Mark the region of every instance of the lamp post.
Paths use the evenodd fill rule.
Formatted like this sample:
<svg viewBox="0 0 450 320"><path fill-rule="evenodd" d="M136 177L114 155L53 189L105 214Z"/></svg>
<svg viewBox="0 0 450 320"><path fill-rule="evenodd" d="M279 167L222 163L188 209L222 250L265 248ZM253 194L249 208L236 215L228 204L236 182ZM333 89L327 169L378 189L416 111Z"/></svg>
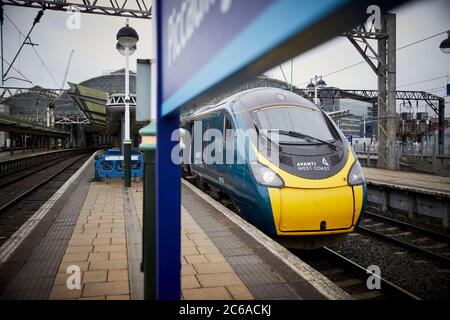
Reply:
<svg viewBox="0 0 450 320"><path fill-rule="evenodd" d="M130 109L129 104L130 100L129 85L129 56L135 52L137 42L139 41L139 37L137 33L133 28L129 27L128 18L126 21L126 26L122 27L118 32L116 38L118 41L116 48L121 54L125 56L125 124L123 145L124 157L124 179L125 187L131 187L131 157L132 141L130 138Z"/></svg>
<svg viewBox="0 0 450 320"><path fill-rule="evenodd" d="M365 143L366 133L366 116L363 116L363 135L364 141Z"/></svg>
<svg viewBox="0 0 450 320"><path fill-rule="evenodd" d="M313 84L313 78L307 86L307 91L312 95L313 90L314 92L314 103L319 106L320 102L318 98L318 89L321 89L327 86L326 82L323 80L321 75L320 77L316 75L314 79L315 80Z"/></svg>
<svg viewBox="0 0 450 320"><path fill-rule="evenodd" d="M444 98L440 98L442 99L439 99L439 118L438 141L438 149L439 147L438 153L441 154L444 152L445 138L445 102ZM447 33L447 39L445 39L441 42L439 47L441 51L445 54L450 54L450 30L448 30ZM448 94L449 86L448 81L448 77L447 79L447 96Z"/></svg>

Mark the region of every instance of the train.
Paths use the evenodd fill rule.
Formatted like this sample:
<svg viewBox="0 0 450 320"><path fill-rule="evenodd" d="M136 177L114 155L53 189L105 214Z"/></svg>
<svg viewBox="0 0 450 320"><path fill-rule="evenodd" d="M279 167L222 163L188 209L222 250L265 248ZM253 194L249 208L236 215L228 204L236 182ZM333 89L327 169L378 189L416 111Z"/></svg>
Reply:
<svg viewBox="0 0 450 320"><path fill-rule="evenodd" d="M124 178L123 163L123 155L121 150L117 148L107 149L102 155L97 155L94 162L95 174L96 180L112 179L116 179ZM144 157L142 153L138 150L132 150L131 155L131 177L139 178L143 177L144 171Z"/></svg>
<svg viewBox="0 0 450 320"><path fill-rule="evenodd" d="M288 248L313 249L342 241L358 224L366 204L366 183L359 161L343 133L322 109L306 99L290 91L267 87L243 91L227 98L217 104L204 107L182 117L180 138L182 162L182 174L193 181L197 186L227 203L232 203L238 214L269 236Z"/></svg>

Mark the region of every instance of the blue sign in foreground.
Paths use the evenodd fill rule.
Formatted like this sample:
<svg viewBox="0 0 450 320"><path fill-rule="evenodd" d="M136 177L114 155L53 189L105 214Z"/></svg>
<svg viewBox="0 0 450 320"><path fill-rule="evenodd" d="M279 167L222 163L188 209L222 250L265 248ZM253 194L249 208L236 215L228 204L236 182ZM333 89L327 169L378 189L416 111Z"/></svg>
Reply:
<svg viewBox="0 0 450 320"><path fill-rule="evenodd" d="M157 213L156 222L157 298L161 300L171 300L180 299L181 290L180 279L181 263L180 258L181 224L180 213L181 201L180 178L180 167L172 162L170 154L177 154L177 141L172 141L172 134L179 126L179 115L181 108L191 108L194 104L194 99L219 91L229 85L238 85L251 77L258 75L273 67L334 37L367 19L366 8L374 2L384 4L383 10L388 10L406 0L377 1L367 0L155 0L153 10L156 16L157 54L157 129Z"/></svg>
<svg viewBox="0 0 450 320"><path fill-rule="evenodd" d="M305 1L297 0L206 0L199 1L190 0L160 0L161 10L162 56L159 60L162 64L162 115L168 115L233 74L257 60L267 52L277 47L331 13L348 4L350 0Z"/></svg>

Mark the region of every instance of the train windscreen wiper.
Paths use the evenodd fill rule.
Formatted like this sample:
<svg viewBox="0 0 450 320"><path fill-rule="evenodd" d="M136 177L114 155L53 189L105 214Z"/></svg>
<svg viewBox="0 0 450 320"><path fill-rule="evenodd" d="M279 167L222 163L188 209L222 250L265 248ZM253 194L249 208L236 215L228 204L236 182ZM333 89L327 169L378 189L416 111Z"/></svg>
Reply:
<svg viewBox="0 0 450 320"><path fill-rule="evenodd" d="M334 150L336 150L336 145L332 142L323 140L306 134L294 131L278 130L272 129L268 131L270 131L274 132L275 131L281 134L287 135L289 136L301 138L309 140L313 140L327 145Z"/></svg>
<svg viewBox="0 0 450 320"><path fill-rule="evenodd" d="M263 136L267 141L277 147L280 152L283 150L282 146L279 144L270 139L267 135L261 132L260 131L257 125L256 124L255 122L254 124L255 128L258 134L259 135Z"/></svg>

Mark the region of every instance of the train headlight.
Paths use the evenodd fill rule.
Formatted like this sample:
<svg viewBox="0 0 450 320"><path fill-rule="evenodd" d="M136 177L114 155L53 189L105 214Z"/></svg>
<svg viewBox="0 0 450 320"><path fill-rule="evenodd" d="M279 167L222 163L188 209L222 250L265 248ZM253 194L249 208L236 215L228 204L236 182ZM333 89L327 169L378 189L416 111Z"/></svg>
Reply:
<svg viewBox="0 0 450 320"><path fill-rule="evenodd" d="M277 188L281 188L284 186L284 182L280 176L271 169L259 163L251 163L250 166L252 173L254 177L257 182L258 183L265 186Z"/></svg>
<svg viewBox="0 0 450 320"><path fill-rule="evenodd" d="M364 181L364 176L360 165L358 161L355 161L355 162L350 170L349 174L348 175L348 184L351 185L361 185Z"/></svg>

